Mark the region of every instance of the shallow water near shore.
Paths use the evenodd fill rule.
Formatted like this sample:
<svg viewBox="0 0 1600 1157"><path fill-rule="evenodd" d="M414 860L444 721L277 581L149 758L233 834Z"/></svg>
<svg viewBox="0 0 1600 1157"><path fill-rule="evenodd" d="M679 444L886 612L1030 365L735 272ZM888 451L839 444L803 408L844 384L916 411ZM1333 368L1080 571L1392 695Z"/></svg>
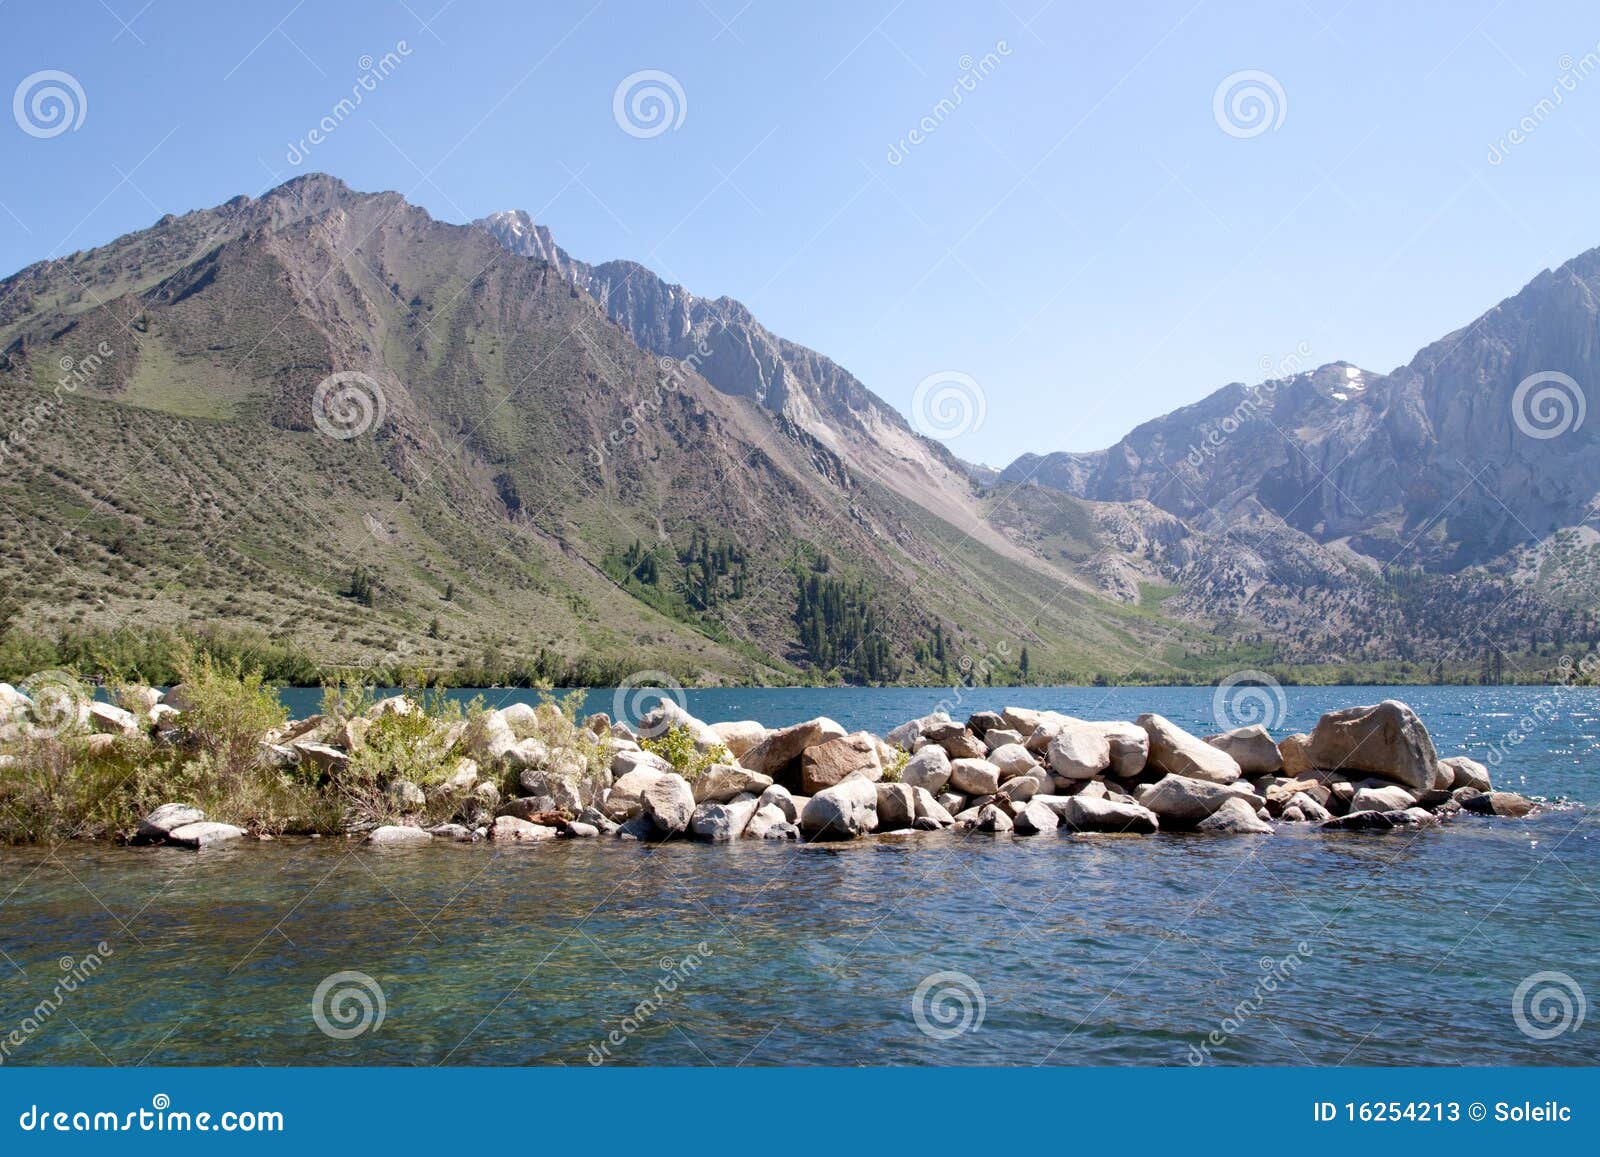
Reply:
<svg viewBox="0 0 1600 1157"><path fill-rule="evenodd" d="M1481 758L1526 716L1537 722L1492 771L1499 786L1563 802L1524 822L1463 817L1442 829L1380 836L1334 835L1283 825L1273 837L1003 837L942 833L814 847L752 841L727 846L571 841L522 847L444 845L391 851L344 840L255 842L198 853L95 845L0 850L0 1035L25 1021L64 975L105 942L102 965L4 1055L7 1064L1079 1064L1600 1064L1595 1023L1542 1040L1518 1027L1512 992L1532 973L1559 972L1600 993L1600 856L1594 819L1600 798L1600 690L1413 688L1287 688L1278 733L1308 728L1324 709L1394 696L1416 706L1442 750ZM756 718L777 725L820 714L877 732L953 698L948 690L782 690L690 691L689 708L706 719ZM967 689L953 714L1013 704L1116 719L1153 709L1196 731L1213 731L1212 689ZM329 976L363 972L381 988L383 1020L348 1040L328 1036L313 1017L313 994ZM590 706L610 711L610 692L598 692ZM491 691L491 704L532 696Z"/></svg>

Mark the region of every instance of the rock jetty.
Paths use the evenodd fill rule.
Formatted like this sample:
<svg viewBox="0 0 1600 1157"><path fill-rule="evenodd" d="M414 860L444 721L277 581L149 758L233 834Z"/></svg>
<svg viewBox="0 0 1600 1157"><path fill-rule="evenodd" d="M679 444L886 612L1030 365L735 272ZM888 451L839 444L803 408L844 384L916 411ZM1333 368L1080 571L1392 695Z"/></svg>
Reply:
<svg viewBox="0 0 1600 1157"><path fill-rule="evenodd" d="M669 700L633 727L599 714L552 729L553 707L518 704L457 722L445 736L448 772L428 784L397 780L384 784L385 822L354 825L346 833L389 848L448 842L526 843L608 837L626 841L844 840L945 830L1022 837L1052 833L1264 835L1296 827L1336 833L1377 833L1437 826L1463 815L1520 818L1536 808L1533 800L1493 788L1486 767L1462 754L1441 758L1423 722L1405 702L1389 701L1328 712L1310 732L1274 737L1260 725L1198 736L1155 713L1129 721L1087 720L1052 711L1012 707L957 720L942 712L907 721L881 737L821 717L774 729L751 721L705 723ZM262 740L263 759L334 783L383 715L420 712L418 703L396 695L343 722L314 717L289 723ZM136 843L204 847L249 834L177 800L149 814L130 837ZM161 735L182 733L182 687L163 695L143 716ZM88 719L91 730L126 732L132 719L100 711Z"/></svg>

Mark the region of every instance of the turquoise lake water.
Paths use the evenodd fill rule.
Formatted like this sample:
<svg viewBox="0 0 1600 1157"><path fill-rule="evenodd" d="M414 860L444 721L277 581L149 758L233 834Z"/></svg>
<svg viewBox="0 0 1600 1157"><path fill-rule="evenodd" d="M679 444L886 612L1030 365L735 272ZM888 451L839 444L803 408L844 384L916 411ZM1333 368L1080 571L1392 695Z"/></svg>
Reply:
<svg viewBox="0 0 1600 1157"><path fill-rule="evenodd" d="M101 845L0 850L0 1051L6 1064L1084 1064L1600 1064L1600 851L1595 820L1600 799L1600 691L1541 688L1289 688L1273 711L1276 733L1308 729L1324 709L1395 696L1413 704L1442 751L1493 761L1497 784L1553 802L1527 822L1464 817L1439 830L1377 836L1335 835L1283 826L1271 837L997 837L944 833L834 845L563 842L526 847L443 846L383 851L340 840L252 843L198 853ZM877 732L955 698L948 689L689 691L688 707L701 717L783 724L820 714ZM1153 709L1196 731L1215 731L1212 688L964 689L953 714L1014 704L1114 719ZM315 692L287 692L298 714L315 708ZM612 711L612 693L595 692L591 709ZM493 703L534 696L494 690Z"/></svg>

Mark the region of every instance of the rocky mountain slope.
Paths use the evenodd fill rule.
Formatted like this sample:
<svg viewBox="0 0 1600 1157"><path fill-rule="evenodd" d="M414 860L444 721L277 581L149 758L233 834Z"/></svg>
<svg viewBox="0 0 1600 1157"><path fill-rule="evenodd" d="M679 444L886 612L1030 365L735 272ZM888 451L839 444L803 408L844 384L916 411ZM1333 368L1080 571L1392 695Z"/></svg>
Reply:
<svg viewBox="0 0 1600 1157"><path fill-rule="evenodd" d="M1407 649L1523 648L1560 639L1593 641L1600 600L1600 555L1593 524L1600 487L1600 431L1586 417L1586 390L1600 379L1600 249L1546 272L1470 325L1424 348L1409 364L1383 376L1340 363L1249 387L1237 383L1138 428L1110 449L1086 454L1025 455L1003 470L997 490L1032 484L1099 505L1101 526L1119 542L1124 567L1130 553L1183 592L1170 609L1279 634L1285 654L1403 655Z"/></svg>
<svg viewBox="0 0 1600 1157"><path fill-rule="evenodd" d="M174 627L243 630L310 651L327 667L396 660L601 683L647 668L703 680L1013 678L1025 647L1035 672L1067 676L1135 666L1164 671L1207 631L1094 595L1076 573L1023 548L975 515L980 503L955 463L834 364L768 334L730 302L704 303L609 266L587 272L553 247L513 254L484 229L442 224L394 194L357 194L332 178L312 174L263 195L172 218L95 250L33 265L0 283L0 399L7 469L0 478L0 576L10 601L0 625L16 637Z"/></svg>

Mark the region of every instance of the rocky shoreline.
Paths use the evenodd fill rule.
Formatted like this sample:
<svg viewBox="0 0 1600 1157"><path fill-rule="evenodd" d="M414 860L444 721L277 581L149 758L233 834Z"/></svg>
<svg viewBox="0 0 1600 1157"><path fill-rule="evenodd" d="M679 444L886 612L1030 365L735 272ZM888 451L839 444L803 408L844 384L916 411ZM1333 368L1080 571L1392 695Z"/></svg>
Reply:
<svg viewBox="0 0 1600 1157"><path fill-rule="evenodd" d="M607 836L629 841L843 840L955 829L982 833L1269 834L1287 824L1335 832L1379 832L1437 826L1464 814L1519 818L1535 810L1534 800L1493 788L1486 767L1464 755L1440 758L1424 723L1408 705L1395 700L1327 712L1311 732L1278 737L1255 725L1201 738L1152 713L1131 721L1088 721L1052 711L1010 708L957 720L942 712L908 721L881 738L820 717L774 730L752 721L705 723L667 699L632 727L601 714L577 722L547 702L435 721L415 699L394 695L345 718L316 715L277 727L258 741L262 765L336 792L345 771L388 724L402 724L440 753L424 783L397 776L379 784L383 807L342 825L342 834L376 845L422 845L439 841L513 843ZM138 692L133 709L102 703L85 704L83 743L91 747L133 739L159 744L185 743L185 687ZM249 837L248 827L208 817L201 808L179 799L150 811L127 836L131 843L199 848ZM20 708L19 693L5 685L0 704Z"/></svg>

